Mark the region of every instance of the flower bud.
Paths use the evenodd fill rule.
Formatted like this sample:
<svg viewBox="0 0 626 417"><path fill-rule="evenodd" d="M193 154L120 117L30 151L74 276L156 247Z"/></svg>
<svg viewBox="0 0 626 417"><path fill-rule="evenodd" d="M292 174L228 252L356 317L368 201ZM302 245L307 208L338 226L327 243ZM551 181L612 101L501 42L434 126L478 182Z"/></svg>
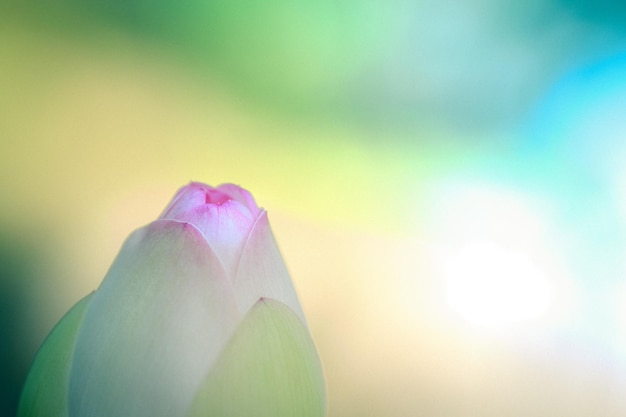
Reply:
<svg viewBox="0 0 626 417"><path fill-rule="evenodd" d="M128 238L99 288L75 305L54 328L40 349L31 368L20 402L18 416L117 417L271 416L276 417L323 416L325 412L325 393L322 369L296 294L271 232L265 211L259 208L248 192L232 184L224 184L216 188L192 182L180 190L158 220L136 231Z"/></svg>
<svg viewBox="0 0 626 417"><path fill-rule="evenodd" d="M179 191L160 218L176 220L194 225L203 235L226 269L230 272L235 268L251 229L262 211L257 206L251 195L245 190L231 184L223 184L216 188L213 188L201 183L192 183Z"/></svg>

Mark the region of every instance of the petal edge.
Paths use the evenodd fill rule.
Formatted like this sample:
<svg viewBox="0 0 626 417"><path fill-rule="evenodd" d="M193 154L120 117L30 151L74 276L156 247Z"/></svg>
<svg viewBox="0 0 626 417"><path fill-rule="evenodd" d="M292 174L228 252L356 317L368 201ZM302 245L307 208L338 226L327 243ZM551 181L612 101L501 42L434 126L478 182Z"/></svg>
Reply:
<svg viewBox="0 0 626 417"><path fill-rule="evenodd" d="M93 291L74 305L61 319L51 331L42 344L37 353L29 371L26 382L21 395L17 417L66 417L68 413L68 395L69 377L75 342L77 336L88 306L93 295Z"/></svg>
<svg viewBox="0 0 626 417"><path fill-rule="evenodd" d="M133 233L125 243L93 298L77 340L70 378L69 417L100 417L123 416L175 417L183 415L191 402L196 388L234 330L239 317L223 267L200 232L191 225L171 220L158 220Z"/></svg>
<svg viewBox="0 0 626 417"><path fill-rule="evenodd" d="M267 216L267 212L263 211L252 228L245 245L232 283L239 311L244 314L261 298L271 298L287 304L306 326L306 320L296 292L271 230Z"/></svg>
<svg viewBox="0 0 626 417"><path fill-rule="evenodd" d="M187 417L219 416L224 417L321 417L325 415L326 401L323 371L316 349L306 327L292 310L281 302L270 299L260 299L244 318L230 342L204 381L197 394Z"/></svg>

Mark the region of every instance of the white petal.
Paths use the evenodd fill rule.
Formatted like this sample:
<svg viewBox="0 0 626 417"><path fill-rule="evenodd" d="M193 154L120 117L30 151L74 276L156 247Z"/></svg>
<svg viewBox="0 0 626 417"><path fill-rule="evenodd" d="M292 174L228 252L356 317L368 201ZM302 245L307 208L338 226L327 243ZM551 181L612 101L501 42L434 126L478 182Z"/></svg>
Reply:
<svg viewBox="0 0 626 417"><path fill-rule="evenodd" d="M257 220L247 240L243 250L236 274L232 282L238 308L243 315L262 297L273 298L287 305L299 316L303 323L306 323L304 315L294 287L279 251L268 222L267 213L263 212Z"/></svg>
<svg viewBox="0 0 626 417"><path fill-rule="evenodd" d="M124 245L102 284L93 297L77 340L70 380L69 417L180 417L187 409L201 380L232 333L239 319L230 288L222 266L198 230L189 224L168 220L159 220L133 233Z"/></svg>
<svg viewBox="0 0 626 417"><path fill-rule="evenodd" d="M305 325L286 305L272 299L263 299L256 303L243 320L231 340L202 385L187 416L192 417L324 417L326 408L324 379L321 364L312 340Z"/></svg>

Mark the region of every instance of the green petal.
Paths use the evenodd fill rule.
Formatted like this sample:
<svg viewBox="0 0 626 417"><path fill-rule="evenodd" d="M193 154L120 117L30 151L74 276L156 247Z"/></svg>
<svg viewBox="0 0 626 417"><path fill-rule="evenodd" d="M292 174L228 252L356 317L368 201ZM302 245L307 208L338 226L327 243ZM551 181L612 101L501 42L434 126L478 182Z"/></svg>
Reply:
<svg viewBox="0 0 626 417"><path fill-rule="evenodd" d="M306 327L292 310L282 303L271 299L263 299L258 301L243 320L229 344L199 390L188 417L320 417L325 415L325 388L322 367L314 345Z"/></svg>
<svg viewBox="0 0 626 417"><path fill-rule="evenodd" d="M68 388L71 362L76 338L88 305L92 297L93 293L85 297L71 308L56 325L41 346L31 366L21 397L18 412L18 417L67 417Z"/></svg>
<svg viewBox="0 0 626 417"><path fill-rule="evenodd" d="M307 323L294 287L272 233L267 217L267 213L263 212L256 221L245 245L240 259L236 275L232 283L239 311L243 315L261 298L272 298L285 304L297 314L303 323Z"/></svg>
<svg viewBox="0 0 626 417"><path fill-rule="evenodd" d="M69 417L176 417L184 415L206 373L230 338L240 319L223 267L198 230L191 225L171 220L159 220L136 232L127 240L100 287L95 293L77 339L70 381Z"/></svg>

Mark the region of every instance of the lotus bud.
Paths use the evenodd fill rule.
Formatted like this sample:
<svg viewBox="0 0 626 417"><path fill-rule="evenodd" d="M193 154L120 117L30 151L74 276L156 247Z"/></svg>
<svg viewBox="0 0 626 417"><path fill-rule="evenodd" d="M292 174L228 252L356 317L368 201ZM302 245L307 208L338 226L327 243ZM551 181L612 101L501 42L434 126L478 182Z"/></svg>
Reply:
<svg viewBox="0 0 626 417"><path fill-rule="evenodd" d="M325 389L322 368L297 296L270 229L266 213L246 190L229 183L215 188L199 183L191 183L179 191L159 219L136 231L127 239L99 288L72 307L50 333L39 350L31 367L20 401L18 417L320 417L325 415Z"/></svg>

